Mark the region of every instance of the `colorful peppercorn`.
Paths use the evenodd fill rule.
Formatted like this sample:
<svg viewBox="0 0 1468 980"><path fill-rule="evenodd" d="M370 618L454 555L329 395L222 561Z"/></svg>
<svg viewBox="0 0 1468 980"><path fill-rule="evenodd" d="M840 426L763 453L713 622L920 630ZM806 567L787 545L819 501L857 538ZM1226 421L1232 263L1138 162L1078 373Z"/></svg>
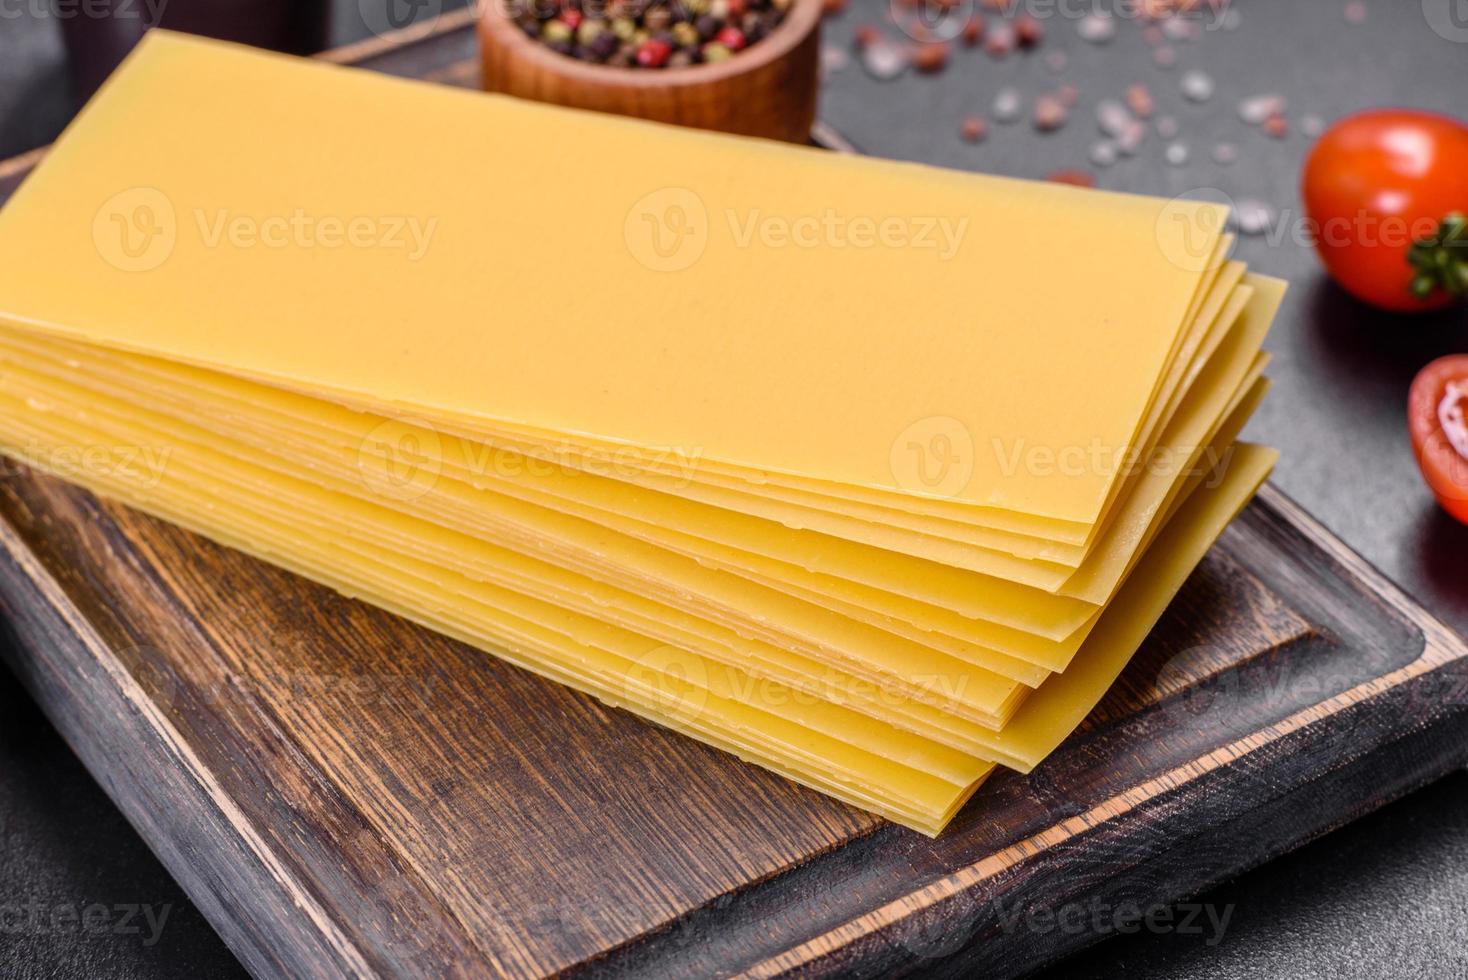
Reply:
<svg viewBox="0 0 1468 980"><path fill-rule="evenodd" d="M660 68L665 65L673 51L673 46L667 42L662 40L649 38L640 45L636 54L636 62L641 66L651 68Z"/></svg>
<svg viewBox="0 0 1468 980"><path fill-rule="evenodd" d="M543 25L540 36L544 42L551 44L570 40L572 36L572 28L563 21L559 20L552 20Z"/></svg>
<svg viewBox="0 0 1468 980"><path fill-rule="evenodd" d="M1031 48L1037 46L1043 38L1043 28L1039 21L1033 17L1026 15L1016 19L1014 23L1014 33L1017 44L1023 48Z"/></svg>
<svg viewBox="0 0 1468 980"><path fill-rule="evenodd" d="M963 120L960 131L962 137L966 142L981 142L987 134L987 122L979 116L969 116Z"/></svg>
<svg viewBox="0 0 1468 980"><path fill-rule="evenodd" d="M616 67L669 68L723 60L770 35L781 23L795 0L537 0L537 4L515 20L524 33L556 52L582 60Z"/></svg>
<svg viewBox="0 0 1468 980"><path fill-rule="evenodd" d="M727 48L732 52L736 52L744 48L746 44L746 38L743 32L737 28L732 26L721 29L715 36L716 42Z"/></svg>

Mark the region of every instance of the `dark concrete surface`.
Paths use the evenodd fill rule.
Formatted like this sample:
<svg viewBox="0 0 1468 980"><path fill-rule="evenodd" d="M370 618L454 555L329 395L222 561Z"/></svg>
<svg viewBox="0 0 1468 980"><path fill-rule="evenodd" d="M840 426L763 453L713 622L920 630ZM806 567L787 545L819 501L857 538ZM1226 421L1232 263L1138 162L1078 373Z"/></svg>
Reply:
<svg viewBox="0 0 1468 980"><path fill-rule="evenodd" d="M822 115L868 153L1034 178L1063 167L1086 167L1096 101L1138 81L1149 85L1162 113L1176 116L1193 162L1169 167L1155 134L1134 158L1097 172L1100 187L1160 194L1219 191L1234 199L1261 199L1280 209L1285 226L1298 217L1297 175L1310 141L1298 132L1275 141L1239 122L1235 107L1242 97L1271 91L1286 95L1293 120L1311 112L1329 120L1370 105L1411 105L1463 115L1468 82L1468 4L1459 3L1461 32L1436 17L1458 0L1368 0L1364 25L1348 24L1343 0L1236 0L1240 26L1175 43L1177 66L1158 69L1141 34L1127 23L1104 48L1079 41L1073 18L1050 16L1041 51L1000 61L963 51L943 74L877 82L853 63L829 76ZM1439 616L1468 633L1468 530L1438 512L1416 474L1402 421L1407 386L1419 366L1440 353L1468 350L1468 314L1464 310L1418 319L1393 318L1361 308L1324 279L1311 252L1288 234L1242 240L1237 253L1253 268L1289 279L1293 287L1270 341L1276 388L1247 433L1284 451L1276 482ZM1173 931L1109 939L1054 971L1054 976L1350 978L1468 976L1468 775L1458 774L1196 900L1229 919L1220 942ZM0 674L0 904L173 906L159 942L113 930L10 929L0 920L0 977L206 977L235 975L238 966L7 675ZM54 24L26 12L43 0L0 0L0 157L49 140L73 110ZM981 145L962 143L956 132L965 114L986 112L998 86L1012 83L1029 97L1063 82L1076 84L1082 96L1069 124L1055 135L1038 135L1025 122L995 126ZM885 0L853 0L851 9L828 23L828 37L843 50L857 24L880 21ZM1206 105L1187 103L1178 94L1178 76L1194 66L1212 74L1218 91ZM365 33L357 0L344 0L335 34L339 43ZM1056 288L1063 288L1065 263L1085 261L1085 242L1066 242L1057 228ZM1218 139L1236 143L1241 156L1231 167L1211 163L1208 152ZM1058 76L1044 64L1043 54L1066 50L1070 67ZM983 306L985 283L955 283ZM1091 6L1077 0L1044 5L1061 13Z"/></svg>

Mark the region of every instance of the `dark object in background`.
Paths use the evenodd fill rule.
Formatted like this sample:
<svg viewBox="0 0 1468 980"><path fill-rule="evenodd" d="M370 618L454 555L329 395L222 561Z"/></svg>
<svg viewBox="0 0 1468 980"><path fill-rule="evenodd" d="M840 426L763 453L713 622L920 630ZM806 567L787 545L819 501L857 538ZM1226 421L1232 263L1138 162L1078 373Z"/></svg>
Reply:
<svg viewBox="0 0 1468 980"><path fill-rule="evenodd" d="M311 54L327 46L330 3L326 0L89 0L87 4L63 5L56 12L68 51L73 81L81 98L88 98L150 28L156 26L298 54Z"/></svg>
<svg viewBox="0 0 1468 980"><path fill-rule="evenodd" d="M824 0L792 0L782 21L762 40L715 62L656 69L627 69L564 56L526 33L513 17L510 3L494 2L477 4L483 87L488 91L574 108L625 115L670 124L799 143L808 143L816 114L819 93L820 31Z"/></svg>

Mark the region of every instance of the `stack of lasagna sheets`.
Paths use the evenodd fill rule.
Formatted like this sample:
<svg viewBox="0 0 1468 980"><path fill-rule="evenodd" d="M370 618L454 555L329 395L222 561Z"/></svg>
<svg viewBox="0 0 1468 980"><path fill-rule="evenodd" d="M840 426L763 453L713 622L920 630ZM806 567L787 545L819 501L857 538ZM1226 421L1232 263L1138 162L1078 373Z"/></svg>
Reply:
<svg viewBox="0 0 1468 980"><path fill-rule="evenodd" d="M419 84L154 32L79 118L0 214L0 440L15 457L379 606L909 827L935 835L998 765L1028 772L1073 731L1122 669L1206 550L1267 476L1275 454L1235 440L1265 391L1261 345L1283 288L1229 260L1222 208L970 175L638 123Z"/></svg>

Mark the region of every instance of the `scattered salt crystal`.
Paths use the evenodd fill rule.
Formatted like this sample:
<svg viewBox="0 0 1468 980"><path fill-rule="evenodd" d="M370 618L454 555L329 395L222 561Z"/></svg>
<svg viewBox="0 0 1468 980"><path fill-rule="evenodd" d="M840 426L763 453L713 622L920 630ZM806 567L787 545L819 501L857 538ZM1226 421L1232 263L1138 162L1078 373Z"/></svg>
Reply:
<svg viewBox="0 0 1468 980"><path fill-rule="evenodd" d="M1068 57L1065 52L1056 50L1047 53L1044 58L1047 67L1053 72L1057 74L1064 72L1068 66Z"/></svg>
<svg viewBox="0 0 1468 980"><path fill-rule="evenodd" d="M1127 109L1120 101L1113 99L1104 99L1097 104L1096 113L1097 122L1102 132L1113 137L1119 137L1134 121Z"/></svg>
<svg viewBox="0 0 1468 980"><path fill-rule="evenodd" d="M1003 123L1011 123L1018 119L1022 110L1022 100L1019 91L1012 87L1005 87L1000 89L996 95L992 108L992 114L996 121Z"/></svg>
<svg viewBox="0 0 1468 980"><path fill-rule="evenodd" d="M1207 102L1212 96L1214 92L1214 83L1212 77L1197 69L1185 72L1180 79L1180 90L1185 98L1194 102Z"/></svg>
<svg viewBox="0 0 1468 980"><path fill-rule="evenodd" d="M1002 59L1015 49L1017 42L1014 29L1007 24L998 24L988 29L983 42L984 48L990 55Z"/></svg>
<svg viewBox="0 0 1468 980"><path fill-rule="evenodd" d="M1116 32L1115 22L1109 14L1099 12L1095 12L1082 17L1077 24L1077 30L1081 38L1088 42L1096 44L1103 44L1112 40Z"/></svg>
<svg viewBox="0 0 1468 980"><path fill-rule="evenodd" d="M1154 62L1158 67L1165 68L1171 68L1176 62L1176 53L1174 49L1169 46L1162 46L1155 49L1153 53L1153 58Z"/></svg>
<svg viewBox="0 0 1468 980"><path fill-rule="evenodd" d="M1101 140L1092 144L1089 153L1090 161L1099 167L1107 167L1113 165L1118 160L1118 146L1110 140Z"/></svg>
<svg viewBox="0 0 1468 980"><path fill-rule="evenodd" d="M1319 136L1325 129L1325 121L1321 116L1314 114L1307 114L1300 117L1299 126L1302 133L1306 136L1312 138Z"/></svg>
<svg viewBox="0 0 1468 980"><path fill-rule="evenodd" d="M867 72L878 80L891 80L900 75L908 66L908 55L905 47L884 39L867 44L862 50L862 65Z"/></svg>
<svg viewBox="0 0 1468 980"><path fill-rule="evenodd" d="M1238 113L1243 122L1253 125L1262 124L1265 120L1284 111L1286 104L1282 96L1275 94L1264 94L1244 99L1238 104Z"/></svg>
<svg viewBox="0 0 1468 980"><path fill-rule="evenodd" d="M1353 25L1359 25L1365 23L1367 16L1367 9L1365 3L1358 0L1353 0L1350 2L1346 3L1343 12L1346 22Z"/></svg>
<svg viewBox="0 0 1468 980"><path fill-rule="evenodd" d="M1175 41L1188 41L1196 39L1200 33L1199 26L1196 21L1192 21L1182 17L1174 16L1163 21L1161 25L1162 32L1166 38Z"/></svg>
<svg viewBox="0 0 1468 980"><path fill-rule="evenodd" d="M1146 127L1140 122L1133 120L1123 132L1117 137L1117 146L1121 153L1128 156L1134 155L1146 137Z"/></svg>
<svg viewBox="0 0 1468 980"><path fill-rule="evenodd" d="M831 45L823 45L821 51L821 69L824 74L830 74L842 71L848 67L850 62L850 57L844 49Z"/></svg>
<svg viewBox="0 0 1468 980"><path fill-rule="evenodd" d="M1068 112L1065 105L1058 97L1051 95L1042 95L1035 101L1032 119L1034 127L1041 132L1051 132L1063 126L1067 118Z"/></svg>
<svg viewBox="0 0 1468 980"><path fill-rule="evenodd" d="M1181 166L1186 164L1189 158L1189 148L1185 143L1175 142L1168 145L1165 151L1165 158L1168 163L1173 166Z"/></svg>
<svg viewBox="0 0 1468 980"><path fill-rule="evenodd" d="M1261 235L1267 232L1275 221L1275 211L1267 202L1251 199L1237 201L1230 215L1230 222L1241 234L1253 236Z"/></svg>
<svg viewBox="0 0 1468 980"><path fill-rule="evenodd" d="M1170 116L1162 116L1157 119L1155 125L1159 136L1165 139L1171 139L1177 135L1179 131L1179 125L1176 119Z"/></svg>
<svg viewBox="0 0 1468 980"><path fill-rule="evenodd" d="M1220 142L1213 147L1211 155L1214 162L1221 165L1230 165L1238 159L1238 149L1234 144L1226 142Z"/></svg>

